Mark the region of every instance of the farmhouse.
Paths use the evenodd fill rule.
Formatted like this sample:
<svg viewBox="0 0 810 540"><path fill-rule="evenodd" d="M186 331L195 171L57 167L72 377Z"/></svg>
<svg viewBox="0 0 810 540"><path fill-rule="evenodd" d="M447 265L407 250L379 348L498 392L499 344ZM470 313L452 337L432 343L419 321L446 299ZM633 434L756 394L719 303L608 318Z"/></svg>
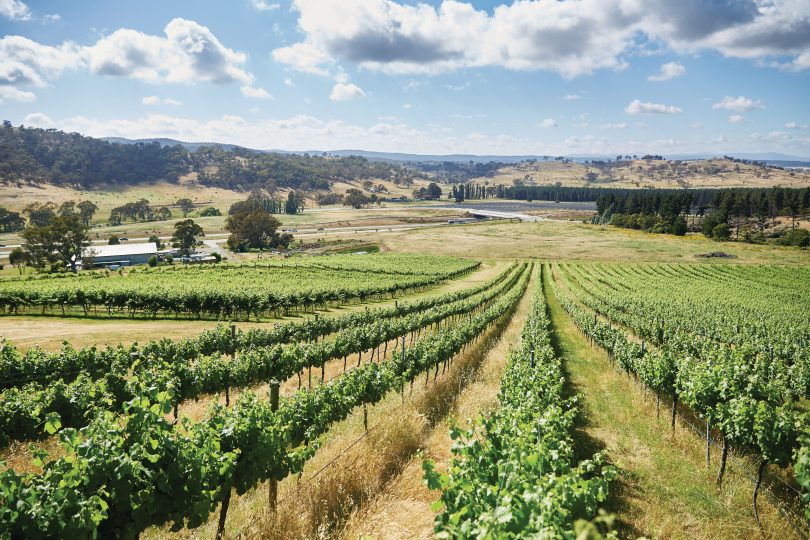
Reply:
<svg viewBox="0 0 810 540"><path fill-rule="evenodd" d="M127 266L147 263L150 257L157 255L158 251L156 243L151 242L126 244L91 246L84 250L83 255L83 267L88 268L95 266L108 267L114 265Z"/></svg>

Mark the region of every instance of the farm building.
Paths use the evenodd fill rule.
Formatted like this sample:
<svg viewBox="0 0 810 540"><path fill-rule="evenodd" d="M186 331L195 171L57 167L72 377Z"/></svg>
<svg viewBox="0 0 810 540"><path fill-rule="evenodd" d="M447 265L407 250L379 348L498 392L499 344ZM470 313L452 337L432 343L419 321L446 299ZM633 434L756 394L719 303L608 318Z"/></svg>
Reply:
<svg viewBox="0 0 810 540"><path fill-rule="evenodd" d="M144 243L139 243L112 245L102 245L89 247L83 252L83 266L87 268L94 266L108 267L114 265L127 266L141 264L146 264L150 257L157 255L158 251L156 243L152 242L146 242ZM84 259L91 259L93 263L89 264L84 263Z"/></svg>

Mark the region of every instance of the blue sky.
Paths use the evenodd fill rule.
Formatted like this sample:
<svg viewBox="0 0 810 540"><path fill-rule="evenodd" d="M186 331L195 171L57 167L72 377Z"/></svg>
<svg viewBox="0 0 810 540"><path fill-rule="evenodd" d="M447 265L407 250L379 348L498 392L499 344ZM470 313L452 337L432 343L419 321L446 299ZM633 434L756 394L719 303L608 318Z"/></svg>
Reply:
<svg viewBox="0 0 810 540"><path fill-rule="evenodd" d="M514 2L474 1L315 0L143 1L133 2L0 0L0 116L15 123L77 131L93 136L158 137L234 143L261 149L311 150L357 149L422 153L560 154L781 152L810 158L810 0L543 0Z"/></svg>

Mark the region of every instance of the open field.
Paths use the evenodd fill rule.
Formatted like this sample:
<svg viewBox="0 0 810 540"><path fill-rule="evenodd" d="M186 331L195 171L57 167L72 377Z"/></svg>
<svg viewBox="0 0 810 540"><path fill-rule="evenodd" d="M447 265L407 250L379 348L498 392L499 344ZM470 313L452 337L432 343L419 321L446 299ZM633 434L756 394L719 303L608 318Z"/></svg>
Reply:
<svg viewBox="0 0 810 540"><path fill-rule="evenodd" d="M776 186L799 188L810 186L810 173L777 169L770 167L764 170L760 167L721 159L685 162L676 170L672 170L670 161L658 161L630 160L610 169L609 173L601 171L597 166L578 163L565 163L554 161L530 163L501 168L493 178L480 178L472 181L482 183L511 185L518 180L530 185L535 184L539 185L559 183L563 186L579 187L642 188L681 188L687 184L691 188L769 187ZM587 172L597 173L597 180L590 182L585 181Z"/></svg>

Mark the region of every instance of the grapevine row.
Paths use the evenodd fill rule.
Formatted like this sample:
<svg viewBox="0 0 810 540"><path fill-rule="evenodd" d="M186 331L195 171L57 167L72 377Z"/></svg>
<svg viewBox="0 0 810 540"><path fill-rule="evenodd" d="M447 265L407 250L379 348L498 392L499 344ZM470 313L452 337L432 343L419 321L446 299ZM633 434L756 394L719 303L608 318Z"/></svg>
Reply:
<svg viewBox="0 0 810 540"><path fill-rule="evenodd" d="M77 350L66 343L59 352L50 353L34 347L23 354L12 345L4 342L0 346L0 389L21 386L33 380L44 384L58 380L68 382L81 374L97 379L110 371L113 366L129 365L133 357L158 358L166 362L187 361L204 355L221 354L232 354L245 349L302 341L313 341L344 329L419 312L474 296L503 282L516 269L515 263L494 278L478 286L408 302L397 302L394 306L370 309L333 317L315 317L299 322L291 322L279 324L270 329L253 328L246 331L236 331L225 325L219 325L214 329L202 331L197 337L174 340L167 339L153 340L140 347L136 344L129 347L117 346L100 349L93 345Z"/></svg>
<svg viewBox="0 0 810 540"><path fill-rule="evenodd" d="M166 362L159 358L150 356L133 364L129 362L111 366L99 380L82 373L71 382L58 381L46 386L36 383L6 390L0 397L0 443L40 436L44 430L62 427L79 427L85 424L95 409L119 410L121 405L137 395L137 386L133 387L132 372L144 377L170 380L176 405L185 400L216 392L228 392L230 388L247 386L272 379L285 380L309 367L323 367L328 360L347 356L378 347L398 337L478 309L510 288L526 272L523 266L507 280L482 293L450 304L437 306L425 311L391 319L385 319L354 328L346 328L327 341L249 348L232 358L225 356L205 356L189 361Z"/></svg>
<svg viewBox="0 0 810 540"><path fill-rule="evenodd" d="M774 464L783 467L799 462L801 456L806 454L800 441L806 437L808 425L808 415L795 409L792 403L775 404L748 391L754 381L741 385L734 380L731 366L714 358L698 358L688 355L680 355L666 348L656 350L631 341L624 331L598 319L596 313L581 307L552 280L552 288L556 297L583 333L608 352L611 359L628 373L632 373L658 395L664 394L672 397L672 427L674 428L678 402L685 404L723 435L723 446L718 481L722 482L730 443L752 449L762 457L754 493L754 511L756 516L756 499L767 464Z"/></svg>
<svg viewBox="0 0 810 540"><path fill-rule="evenodd" d="M551 348L547 311L540 279L520 344L510 352L499 395L499 408L483 419L471 430L465 431L455 426L451 428L453 459L447 475L437 473L431 461L423 464L429 488L441 490L443 509L436 519L435 528L439 538L575 538L574 522L578 519L591 519L607 497L609 483L616 475L615 469L604 464L604 455L597 454L591 459L576 462L572 435L577 409L577 397L565 397L563 367Z"/></svg>
<svg viewBox="0 0 810 540"><path fill-rule="evenodd" d="M231 410L216 404L207 418L197 424L184 419L180 430L165 419L173 400L172 392L150 384L125 405L123 417L100 411L89 425L79 432L70 428L60 434L68 454L45 465L42 474L18 474L8 469L0 474L0 532L11 538L69 537L73 538L134 537L150 526L171 523L174 529L200 526L221 502L223 513L227 511L233 487L239 495L267 480L279 480L302 469L305 461L315 453L316 439L334 423L345 418L359 405L377 402L392 389L402 389L408 379L448 361L491 325L511 311L525 289L528 277L525 273L520 282L489 307L452 328L428 335L394 358L380 363L367 363L309 391L303 389L289 398L282 398L278 409L248 393L240 398Z"/></svg>

